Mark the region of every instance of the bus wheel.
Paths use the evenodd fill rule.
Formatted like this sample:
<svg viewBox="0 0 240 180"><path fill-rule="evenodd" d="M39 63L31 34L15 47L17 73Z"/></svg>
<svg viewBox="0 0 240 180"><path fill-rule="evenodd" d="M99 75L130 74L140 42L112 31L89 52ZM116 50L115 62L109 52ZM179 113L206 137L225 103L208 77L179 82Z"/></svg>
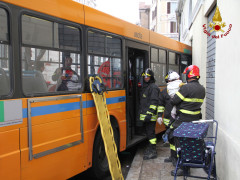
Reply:
<svg viewBox="0 0 240 180"><path fill-rule="evenodd" d="M100 129L97 133L96 138L94 143L93 152L92 167L93 175L99 179L101 179L109 174L109 169L107 157L105 152L104 143L101 134ZM114 127L113 126L114 137L117 147L119 147L119 138L117 129Z"/></svg>

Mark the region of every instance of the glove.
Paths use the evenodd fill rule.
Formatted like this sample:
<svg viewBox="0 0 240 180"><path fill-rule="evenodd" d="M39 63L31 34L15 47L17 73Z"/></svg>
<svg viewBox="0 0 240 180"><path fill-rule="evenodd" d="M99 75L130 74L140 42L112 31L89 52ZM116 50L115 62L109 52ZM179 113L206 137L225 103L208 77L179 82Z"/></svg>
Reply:
<svg viewBox="0 0 240 180"><path fill-rule="evenodd" d="M165 144L166 143L168 142L168 134L163 134L162 138Z"/></svg>
<svg viewBox="0 0 240 180"><path fill-rule="evenodd" d="M147 114L144 120L144 122L150 122L152 116L153 115Z"/></svg>
<svg viewBox="0 0 240 180"><path fill-rule="evenodd" d="M159 125L161 125L163 121L162 118L163 117L158 117L157 121Z"/></svg>
<svg viewBox="0 0 240 180"><path fill-rule="evenodd" d="M164 143L168 142L168 138L170 131L170 129L167 129L165 133L163 134L162 138L164 142Z"/></svg>

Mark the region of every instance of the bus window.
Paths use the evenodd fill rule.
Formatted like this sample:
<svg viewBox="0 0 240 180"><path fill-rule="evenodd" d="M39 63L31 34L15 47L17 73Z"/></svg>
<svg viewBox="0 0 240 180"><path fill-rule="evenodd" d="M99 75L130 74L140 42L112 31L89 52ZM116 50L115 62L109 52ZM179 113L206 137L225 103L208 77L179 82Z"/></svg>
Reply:
<svg viewBox="0 0 240 180"><path fill-rule="evenodd" d="M191 60L191 56L189 55L181 54L181 59L180 68L180 72L182 77L182 81L185 82L186 82L186 74L183 74L184 71L186 67L192 64Z"/></svg>
<svg viewBox="0 0 240 180"><path fill-rule="evenodd" d="M49 21L34 17L26 15L23 15L22 18L22 43L25 44L32 45L36 45L46 47L52 47L53 43L53 32L52 34L53 28L53 23Z"/></svg>
<svg viewBox="0 0 240 180"><path fill-rule="evenodd" d="M108 56L121 57L121 40L119 38L115 38L111 36L106 36L106 53Z"/></svg>
<svg viewBox="0 0 240 180"><path fill-rule="evenodd" d="M151 61L154 62L158 62L158 49L154 48L151 48Z"/></svg>
<svg viewBox="0 0 240 180"><path fill-rule="evenodd" d="M180 61L179 57L181 57L177 54L172 52L169 52L169 70L175 71L175 72L179 73L179 59Z"/></svg>
<svg viewBox="0 0 240 180"><path fill-rule="evenodd" d="M166 67L166 51L164 50L159 49L159 50L155 48L151 48L151 52L155 52L156 53L151 53L151 67L154 73L155 78L156 80L156 84L157 86L161 86L167 84L165 83ZM158 54L158 56L155 55ZM158 51L155 51L156 50Z"/></svg>
<svg viewBox="0 0 240 180"><path fill-rule="evenodd" d="M161 49L159 49L159 62L165 64L166 64L166 51Z"/></svg>
<svg viewBox="0 0 240 180"><path fill-rule="evenodd" d="M23 42L22 51L22 76L23 90L24 94L31 95L39 93L46 93L60 91L77 91L81 90L80 63L80 30L74 27L65 25L59 23L48 21L27 15L23 15L22 20L22 44ZM41 47L41 48L34 47L36 46Z"/></svg>
<svg viewBox="0 0 240 180"><path fill-rule="evenodd" d="M121 66L121 59L119 58L108 58L99 56L95 56L89 55L88 58L88 74L90 75L94 75L98 74L103 80L103 82L107 88L108 89L121 88L123 83L122 82L123 77L122 79Z"/></svg>
<svg viewBox="0 0 240 180"><path fill-rule="evenodd" d="M9 55L9 40L8 33L9 35L8 22L8 17L7 13L4 9L0 8L0 48L0 96L9 94L10 90L10 81L9 62L10 64Z"/></svg>
<svg viewBox="0 0 240 180"><path fill-rule="evenodd" d="M122 57L121 39L120 38L116 38L112 36L106 35L99 33L91 31L88 31L88 54L89 52L88 59L88 75L99 75L103 80L103 82L107 88L108 89L113 89L122 88L123 84L122 65L122 60L121 55Z"/></svg>

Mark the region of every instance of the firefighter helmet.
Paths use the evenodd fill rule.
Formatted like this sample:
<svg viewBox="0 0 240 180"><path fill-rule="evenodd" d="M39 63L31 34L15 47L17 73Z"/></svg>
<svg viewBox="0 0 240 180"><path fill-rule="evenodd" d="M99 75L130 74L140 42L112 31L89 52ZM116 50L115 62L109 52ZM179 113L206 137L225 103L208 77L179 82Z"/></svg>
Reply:
<svg viewBox="0 0 240 180"><path fill-rule="evenodd" d="M178 73L174 71L170 70L166 75L165 78L165 82L168 83L169 81L173 81L179 79L180 77Z"/></svg>
<svg viewBox="0 0 240 180"><path fill-rule="evenodd" d="M178 73L174 71L170 70L167 74L165 78L166 83L170 81L173 81L179 79L180 77Z"/></svg>
<svg viewBox="0 0 240 180"><path fill-rule="evenodd" d="M144 78L150 77L150 79L155 81L154 74L154 72L149 68L147 68L142 74L142 76L146 77Z"/></svg>
<svg viewBox="0 0 240 180"><path fill-rule="evenodd" d="M168 82L169 78L168 80L170 74L174 71L172 71L171 70L166 74L165 78L165 82L168 83Z"/></svg>
<svg viewBox="0 0 240 180"><path fill-rule="evenodd" d="M192 65L188 66L184 71L183 74L186 74L186 78L187 80L192 78L195 79L199 79L200 77L199 69L198 66L194 65Z"/></svg>

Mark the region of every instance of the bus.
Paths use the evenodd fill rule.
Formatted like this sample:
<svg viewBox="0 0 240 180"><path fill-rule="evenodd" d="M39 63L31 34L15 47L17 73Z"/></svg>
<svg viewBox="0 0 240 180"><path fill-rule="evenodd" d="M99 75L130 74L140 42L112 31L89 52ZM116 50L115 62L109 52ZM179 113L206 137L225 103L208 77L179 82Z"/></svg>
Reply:
<svg viewBox="0 0 240 180"><path fill-rule="evenodd" d="M70 0L0 0L0 7L0 152L0 179L8 180L67 179L88 169L99 177L103 177L109 170L98 122L95 105L89 88L88 77L94 75L98 75L102 78L108 92L106 95L111 124L114 132L114 136L119 153L147 138L143 133L143 125L138 116L139 95L141 79L141 72L147 67L151 67L155 73L156 83L160 88L166 86L164 78L168 70L174 70L181 74L186 66L191 65L191 47L136 25L127 22ZM164 127L156 124L156 134L165 131Z"/></svg>

